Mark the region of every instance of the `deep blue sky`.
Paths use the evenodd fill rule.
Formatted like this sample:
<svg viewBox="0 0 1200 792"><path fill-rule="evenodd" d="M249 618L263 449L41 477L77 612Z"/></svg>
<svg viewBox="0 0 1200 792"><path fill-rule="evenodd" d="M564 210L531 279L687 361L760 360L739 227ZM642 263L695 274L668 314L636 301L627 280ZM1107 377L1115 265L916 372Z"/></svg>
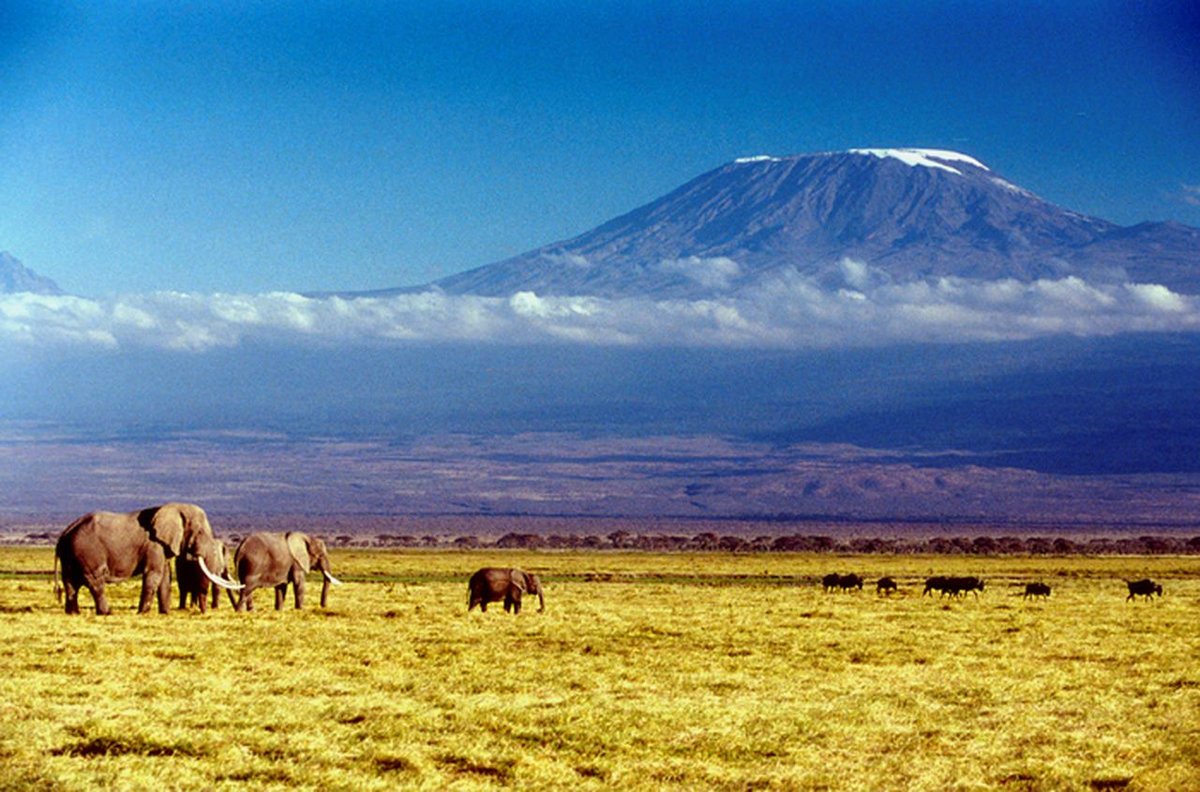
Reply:
<svg viewBox="0 0 1200 792"><path fill-rule="evenodd" d="M0 246L72 292L93 295L173 289L206 292L375 288L420 283L582 232L737 156L765 153L780 155L868 146L926 146L962 150L1053 202L1122 223L1168 218L1200 226L1200 15L1184 2L680 2L465 2L430 3L0 2Z"/></svg>

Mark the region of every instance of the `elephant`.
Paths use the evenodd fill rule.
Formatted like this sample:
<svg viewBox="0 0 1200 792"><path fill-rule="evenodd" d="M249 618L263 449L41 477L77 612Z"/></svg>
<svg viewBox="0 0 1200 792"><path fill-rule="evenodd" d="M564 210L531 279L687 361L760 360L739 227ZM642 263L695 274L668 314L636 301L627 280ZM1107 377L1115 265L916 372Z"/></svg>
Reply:
<svg viewBox="0 0 1200 792"><path fill-rule="evenodd" d="M257 588L272 585L275 589L275 610L282 610L288 584L293 584L295 608L303 608L305 589L305 575L314 568L322 573L324 578L321 595L321 608L326 607L330 584L342 585L332 574L327 550L324 541L301 532L258 532L248 536L239 544L235 553L235 566L243 588L235 606L238 611L253 610L252 593Z"/></svg>
<svg viewBox="0 0 1200 792"><path fill-rule="evenodd" d="M179 609L186 609L192 604L198 604L201 613L206 613L208 605L209 591L211 587L211 607L216 608L219 602L220 588L212 584L199 565L202 559L209 572L223 578L229 578L229 567L228 562L231 552L223 542L219 540L210 546L210 550L193 558L175 557L175 576L179 591ZM232 589L226 589L231 605L237 605Z"/></svg>
<svg viewBox="0 0 1200 792"><path fill-rule="evenodd" d="M478 605L482 613L486 611L488 602L503 601L505 612L511 611L515 614L520 613L522 595L526 593L538 595L539 601L539 613L545 610L543 590L538 576L516 568L506 568L486 567L478 570L471 577L468 584L469 596L468 612Z"/></svg>
<svg viewBox="0 0 1200 792"><path fill-rule="evenodd" d="M205 558L210 556L217 542L207 516L200 506L184 503L169 503L128 513L97 511L78 518L63 531L56 544L54 573L57 593L65 593L65 609L68 614L79 614L78 594L81 587L91 591L97 615L109 615L111 609L105 590L106 584L142 574L142 587L138 613L148 613L157 595L159 613L167 613L170 594L171 573L167 560L173 557L196 560L203 574L216 585L231 589L241 588L238 584L219 578L208 569ZM61 590L57 585L61 563Z"/></svg>

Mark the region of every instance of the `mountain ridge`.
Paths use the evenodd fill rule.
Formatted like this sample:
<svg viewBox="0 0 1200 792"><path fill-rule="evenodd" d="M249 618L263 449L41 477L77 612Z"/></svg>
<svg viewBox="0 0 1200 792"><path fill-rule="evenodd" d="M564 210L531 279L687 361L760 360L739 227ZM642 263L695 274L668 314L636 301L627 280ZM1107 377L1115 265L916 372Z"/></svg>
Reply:
<svg viewBox="0 0 1200 792"><path fill-rule="evenodd" d="M30 293L54 295L64 294L56 282L49 278L41 275L26 267L22 262L7 251L0 251L0 293Z"/></svg>
<svg viewBox="0 0 1200 792"><path fill-rule="evenodd" d="M542 295L590 295L606 297L705 298L734 293L786 269L828 285L843 283L842 260L852 259L895 281L949 277L1031 280L1076 276L1092 282L1150 282L1188 293L1200 293L1200 230L1177 223L1145 223L1126 227L1059 207L1006 180L969 155L937 149L856 149L785 157L743 157L704 173L665 195L582 234L510 258L435 281L431 286L448 293L499 296L530 290Z"/></svg>

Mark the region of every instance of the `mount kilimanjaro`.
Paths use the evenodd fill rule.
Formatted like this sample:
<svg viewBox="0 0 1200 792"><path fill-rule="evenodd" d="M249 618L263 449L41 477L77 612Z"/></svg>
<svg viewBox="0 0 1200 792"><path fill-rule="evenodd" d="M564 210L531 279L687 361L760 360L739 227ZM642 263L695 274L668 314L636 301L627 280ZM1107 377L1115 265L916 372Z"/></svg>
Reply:
<svg viewBox="0 0 1200 792"><path fill-rule="evenodd" d="M1200 230L1173 222L1121 226L1055 206L997 175L981 162L958 152L926 149L857 149L844 152L739 159L698 177L665 196L576 237L436 281L432 286L447 293L503 296L526 290L539 294L697 299L733 294L773 277L800 275L829 287L869 277L900 282L951 276L984 280L1014 279L1023 282L1074 276L1092 283L1132 282L1161 284L1181 293L1200 294Z"/></svg>

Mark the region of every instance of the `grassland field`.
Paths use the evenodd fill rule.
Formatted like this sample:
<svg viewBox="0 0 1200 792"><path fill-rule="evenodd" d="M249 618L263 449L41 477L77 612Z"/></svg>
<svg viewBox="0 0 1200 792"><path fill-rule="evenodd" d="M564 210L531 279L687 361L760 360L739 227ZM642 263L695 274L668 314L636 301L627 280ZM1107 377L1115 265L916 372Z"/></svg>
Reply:
<svg viewBox="0 0 1200 792"><path fill-rule="evenodd" d="M234 613L225 600L217 611L136 615L137 581L114 585L112 617L66 616L51 593L51 548L0 548L0 789L76 790L93 789L455 789L1198 790L1200 779L1200 557L1010 557L368 550L334 551L334 570L346 584L331 591L329 609L271 610L271 591L260 592L254 613ZM546 589L547 611L466 613L466 578L482 565L517 565L540 574ZM892 598L864 592L825 594L818 579L830 571L897 577L902 589ZM978 574L988 581L984 594L954 600L921 595L921 580L932 574ZM1147 576L1164 584L1161 600L1127 602L1124 580ZM1049 601L1024 600L1021 586L1036 579L1054 586Z"/></svg>

